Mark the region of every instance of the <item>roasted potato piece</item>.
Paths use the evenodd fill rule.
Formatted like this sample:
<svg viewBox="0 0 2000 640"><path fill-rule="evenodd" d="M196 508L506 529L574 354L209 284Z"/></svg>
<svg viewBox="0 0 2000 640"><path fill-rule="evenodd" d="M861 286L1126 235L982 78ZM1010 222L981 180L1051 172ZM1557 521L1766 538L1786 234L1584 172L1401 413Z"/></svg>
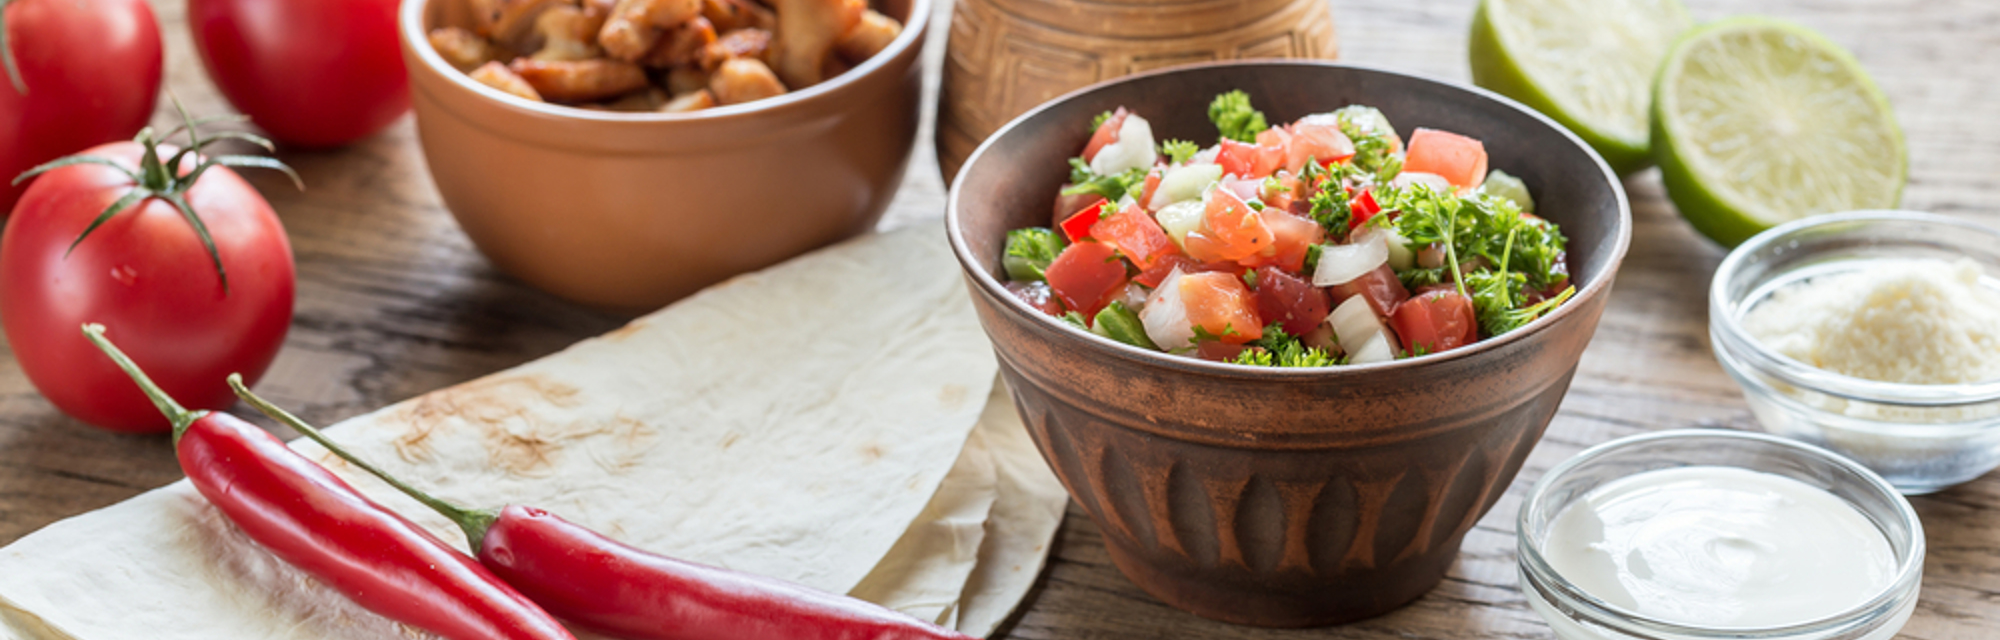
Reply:
<svg viewBox="0 0 2000 640"><path fill-rule="evenodd" d="M786 87L765 63L758 59L735 58L726 61L712 74L708 88L718 102L724 105L737 104L780 95L786 92Z"/></svg>
<svg viewBox="0 0 2000 640"><path fill-rule="evenodd" d="M428 40L433 49L450 64L462 72L469 72L485 64L502 58L502 52L485 39L467 30L453 27L432 30L428 36Z"/></svg>
<svg viewBox="0 0 2000 640"><path fill-rule="evenodd" d="M840 56L852 64L858 64L887 48L900 34L902 26L897 20L870 9L864 12L860 21L836 42L836 48Z"/></svg>
<svg viewBox="0 0 2000 640"><path fill-rule="evenodd" d="M508 66L546 100L567 103L591 102L615 97L644 88L649 83L642 68L630 62L602 59L575 61L544 61L519 57Z"/></svg>
<svg viewBox="0 0 2000 640"><path fill-rule="evenodd" d="M466 0L473 11L476 22L476 32L489 38L501 46L510 48L522 54L533 51L531 40L536 19L547 9L560 5L574 5L577 0Z"/></svg>
<svg viewBox="0 0 2000 640"><path fill-rule="evenodd" d="M702 14L717 28L718 32L727 32L747 28L752 28L770 31L776 27L777 22L776 15L770 10L750 0L704 0Z"/></svg>
<svg viewBox="0 0 2000 640"><path fill-rule="evenodd" d="M712 93L705 89L702 89L675 97L658 110L662 112L672 113L690 112L708 108L718 105Z"/></svg>
<svg viewBox="0 0 2000 640"><path fill-rule="evenodd" d="M536 60L553 61L565 61L584 60L601 57L603 53L596 43L597 33L605 20L605 16L591 16L582 8L570 6L558 6L545 11L536 19L536 32L541 45L532 56Z"/></svg>
<svg viewBox="0 0 2000 640"><path fill-rule="evenodd" d="M702 0L618 0L599 34L599 43L611 57L636 63L657 45L665 29L674 27L700 14Z"/></svg>
<svg viewBox="0 0 2000 640"><path fill-rule="evenodd" d="M467 74L471 79L510 94L539 103L545 101L536 89L506 65L496 61L489 61Z"/></svg>
<svg viewBox="0 0 2000 640"><path fill-rule="evenodd" d="M803 89L824 80L824 65L836 42L859 23L866 8L865 0L774 0L778 24L771 52L774 71L792 89Z"/></svg>
<svg viewBox="0 0 2000 640"><path fill-rule="evenodd" d="M705 90L709 84L711 73L696 66L684 65L672 68L666 75L665 86L669 93L677 96L701 90Z"/></svg>
<svg viewBox="0 0 2000 640"><path fill-rule="evenodd" d="M703 69L714 70L726 61L733 58L746 58L763 59L772 39L772 33L759 29L741 29L728 33L700 51L696 60Z"/></svg>
<svg viewBox="0 0 2000 640"><path fill-rule="evenodd" d="M717 40L716 32L707 19L698 16L683 23L666 34L655 47L641 62L643 66L654 68L667 68L694 63L702 50Z"/></svg>

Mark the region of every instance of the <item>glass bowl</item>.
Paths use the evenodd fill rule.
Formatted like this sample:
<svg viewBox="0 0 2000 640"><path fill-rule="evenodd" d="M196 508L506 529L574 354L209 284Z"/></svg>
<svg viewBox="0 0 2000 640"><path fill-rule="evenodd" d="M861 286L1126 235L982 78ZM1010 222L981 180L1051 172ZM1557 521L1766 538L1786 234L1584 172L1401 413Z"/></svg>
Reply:
<svg viewBox="0 0 2000 640"><path fill-rule="evenodd" d="M2000 380L1972 384L1926 385L1876 382L1824 371L1775 352L1748 334L1740 322L1744 314L1776 290L1810 278L1864 269L1883 260L1972 258L1983 269L1982 284L2000 291L2000 230L1932 214L1896 211L1862 211L1809 218L1765 231L1733 250L1715 274L1710 293L1710 332L1714 351L1723 368L1741 385L1750 408L1767 431L1835 450L1873 469L1907 495L1929 493L1971 480L2000 465Z"/></svg>
<svg viewBox="0 0 2000 640"><path fill-rule="evenodd" d="M1593 447L1553 468L1533 488L1518 517L1518 563L1523 590L1532 608L1549 623L1561 640L1888 640L1906 623L1916 605L1925 553L1925 540L1921 522L1907 500L1883 478L1851 460L1825 450L1783 438L1743 431L1690 429L1657 432L1617 440ZM1566 507L1604 484L1642 472L1695 465L1735 467L1783 476L1832 493L1857 510L1883 533L1895 555L1896 573L1886 588L1863 604L1824 618L1775 627L1751 628L1712 628L1670 622L1622 609L1580 589L1558 573L1541 553L1553 523Z"/></svg>

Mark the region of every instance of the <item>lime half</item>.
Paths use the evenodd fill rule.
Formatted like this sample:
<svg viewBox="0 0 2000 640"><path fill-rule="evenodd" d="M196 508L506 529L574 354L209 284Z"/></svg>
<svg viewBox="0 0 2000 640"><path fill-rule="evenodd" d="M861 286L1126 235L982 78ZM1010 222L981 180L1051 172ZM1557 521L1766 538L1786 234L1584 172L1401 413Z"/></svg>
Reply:
<svg viewBox="0 0 2000 640"><path fill-rule="evenodd" d="M1622 175L1650 165L1648 116L1653 80L1660 63L1677 38L1694 24L1679 0L1481 0L1474 18L1469 43L1470 64L1474 82L1544 113L1579 135Z"/></svg>
<svg viewBox="0 0 2000 640"><path fill-rule="evenodd" d="M1811 215L1849 210L1895 208L1908 173L1904 137L1886 97L1849 53L1808 28L1764 18L1737 18L1706 25L1687 35L1669 54L1658 75L1653 108L1653 148L1668 195L1693 227L1728 248L1769 227Z"/></svg>

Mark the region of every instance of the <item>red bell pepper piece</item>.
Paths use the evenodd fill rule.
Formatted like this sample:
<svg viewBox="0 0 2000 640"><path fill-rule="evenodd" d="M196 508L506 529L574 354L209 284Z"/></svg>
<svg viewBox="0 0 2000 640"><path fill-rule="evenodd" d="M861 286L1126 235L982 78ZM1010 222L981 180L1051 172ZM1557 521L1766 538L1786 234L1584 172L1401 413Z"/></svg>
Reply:
<svg viewBox="0 0 2000 640"><path fill-rule="evenodd" d="M1349 204L1352 213L1349 223L1350 230L1359 227L1373 217L1381 212L1381 208L1372 194L1372 189L1363 189L1354 195Z"/></svg>
<svg viewBox="0 0 2000 640"><path fill-rule="evenodd" d="M1104 210L1112 204L1100 199L1097 203L1082 210L1062 222L1059 226L1069 241L1074 243L1089 236L1090 229L1103 217Z"/></svg>
<svg viewBox="0 0 2000 640"><path fill-rule="evenodd" d="M401 516L373 502L321 466L294 451L266 431L229 414L186 410L163 392L103 336L103 326L86 325L84 334L133 378L174 425L174 447L180 464L195 488L256 543L370 610L396 621L454 640L575 640L549 614L472 559L451 548ZM240 388L240 378L232 375L231 382Z"/></svg>

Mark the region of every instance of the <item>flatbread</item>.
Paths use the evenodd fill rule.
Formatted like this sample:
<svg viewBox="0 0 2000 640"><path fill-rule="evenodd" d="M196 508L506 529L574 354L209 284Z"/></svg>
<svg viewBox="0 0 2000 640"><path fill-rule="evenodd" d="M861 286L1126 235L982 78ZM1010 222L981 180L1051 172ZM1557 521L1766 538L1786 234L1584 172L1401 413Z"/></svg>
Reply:
<svg viewBox="0 0 2000 640"><path fill-rule="evenodd" d="M978 562L963 591L955 628L977 638L991 635L1018 607L1041 573L1067 508L1068 494L1039 452L1024 425L1004 383L995 383L979 432L994 460L999 483L997 495L980 550Z"/></svg>
<svg viewBox="0 0 2000 640"><path fill-rule="evenodd" d="M402 403L328 429L331 436L380 466L449 500L472 506L536 505L641 548L844 593L858 586L917 519L963 451L996 368L947 247L934 228L921 225L849 242L715 287L615 332L521 367ZM0 601L78 640L405 639L414 635L319 585L246 540L183 481L43 529L0 551ZM451 541L463 538L448 522L341 463L328 465L363 491ZM307 442L299 450L330 461Z"/></svg>
<svg viewBox="0 0 2000 640"><path fill-rule="evenodd" d="M925 511L862 583L847 595L886 606L922 620L940 624L954 619L960 596L975 566L988 519L997 496L997 472L983 434L993 426L983 418L970 436L964 451Z"/></svg>

